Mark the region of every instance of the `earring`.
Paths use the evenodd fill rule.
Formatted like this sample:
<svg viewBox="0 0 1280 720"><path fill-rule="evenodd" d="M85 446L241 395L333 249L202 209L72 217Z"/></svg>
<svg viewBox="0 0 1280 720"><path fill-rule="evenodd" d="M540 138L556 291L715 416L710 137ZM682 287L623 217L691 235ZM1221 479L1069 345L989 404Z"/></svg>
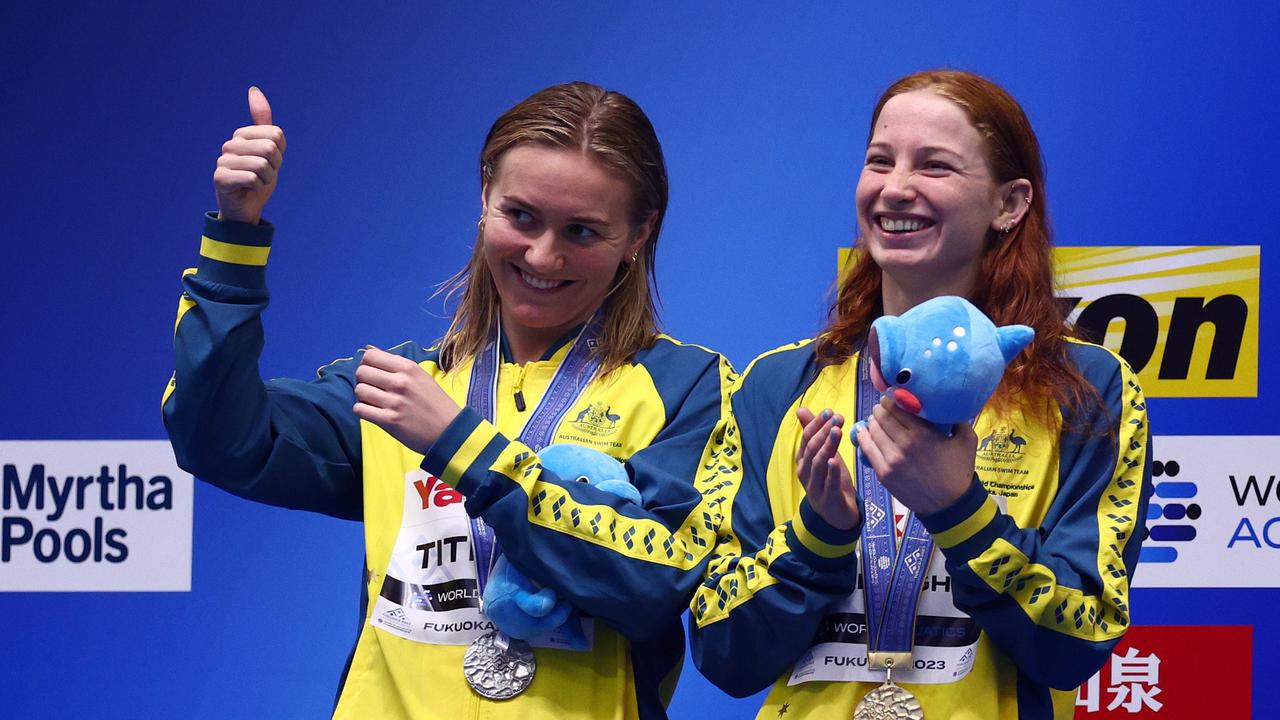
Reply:
<svg viewBox="0 0 1280 720"><path fill-rule="evenodd" d="M483 232L484 230L485 219L482 215L477 222L477 228L479 232Z"/></svg>
<svg viewBox="0 0 1280 720"><path fill-rule="evenodd" d="M638 260L638 249L631 257L631 263L633 264L637 262Z"/></svg>
<svg viewBox="0 0 1280 720"><path fill-rule="evenodd" d="M1008 235L1011 231L1013 227L1013 223L1007 221L1000 229L1001 235Z"/></svg>

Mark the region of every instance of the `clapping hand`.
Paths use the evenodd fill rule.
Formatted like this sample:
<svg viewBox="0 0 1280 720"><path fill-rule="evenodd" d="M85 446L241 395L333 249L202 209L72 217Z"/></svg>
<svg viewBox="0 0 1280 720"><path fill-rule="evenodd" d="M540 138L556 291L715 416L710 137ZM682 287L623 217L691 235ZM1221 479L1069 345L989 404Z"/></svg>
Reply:
<svg viewBox="0 0 1280 720"><path fill-rule="evenodd" d="M803 429L800 446L796 454L797 474L813 509L829 524L841 530L853 529L861 523L861 516L858 508L856 488L847 465L837 452L842 433L843 417L827 409L816 415L806 408L801 407L796 412Z"/></svg>

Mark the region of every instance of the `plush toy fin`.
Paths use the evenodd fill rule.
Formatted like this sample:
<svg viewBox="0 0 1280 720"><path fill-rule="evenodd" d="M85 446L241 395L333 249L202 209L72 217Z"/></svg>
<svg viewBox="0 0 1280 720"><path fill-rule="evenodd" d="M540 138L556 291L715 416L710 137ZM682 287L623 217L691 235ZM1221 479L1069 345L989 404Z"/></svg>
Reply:
<svg viewBox="0 0 1280 720"><path fill-rule="evenodd" d="M1019 354L1034 338L1034 330L1028 326L1019 324L1000 327L996 328L997 338L1001 352L1006 364Z"/></svg>

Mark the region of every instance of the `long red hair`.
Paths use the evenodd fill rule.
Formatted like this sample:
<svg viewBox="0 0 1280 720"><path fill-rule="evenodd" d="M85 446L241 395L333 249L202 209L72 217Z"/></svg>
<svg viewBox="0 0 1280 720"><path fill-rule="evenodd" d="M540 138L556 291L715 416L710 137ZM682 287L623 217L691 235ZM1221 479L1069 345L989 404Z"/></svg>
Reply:
<svg viewBox="0 0 1280 720"><path fill-rule="evenodd" d="M894 96L917 90L929 90L960 106L984 140L985 156L996 185L1019 178L1030 181L1032 202L1023 218L1007 235L989 229L981 261L980 282L968 299L999 325L1018 323L1032 327L1036 334L1032 344L1012 361L991 403L998 409L1009 407L1016 396L1033 408L1049 409L1044 402L1053 400L1066 409L1081 411L1102 402L1098 394L1067 358L1065 337L1075 336L1055 298L1052 249L1044 184L1044 170L1038 140L1022 108L1005 90L983 77L963 71L937 70L914 73L893 83L880 98L872 114L868 144L884 105ZM822 362L841 362L861 345L874 319L882 315L882 272L861 242L856 243L850 259L852 266L841 282L831 313L832 321L817 342L817 353Z"/></svg>

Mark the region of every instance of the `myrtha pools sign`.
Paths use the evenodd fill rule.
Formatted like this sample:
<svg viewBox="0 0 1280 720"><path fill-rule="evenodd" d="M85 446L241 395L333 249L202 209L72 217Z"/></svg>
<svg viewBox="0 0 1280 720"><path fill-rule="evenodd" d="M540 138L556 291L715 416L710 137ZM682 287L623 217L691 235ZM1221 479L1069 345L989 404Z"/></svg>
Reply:
<svg viewBox="0 0 1280 720"><path fill-rule="evenodd" d="M0 441L0 591L190 591L193 485L192 478L177 467L169 444L163 441Z"/></svg>

